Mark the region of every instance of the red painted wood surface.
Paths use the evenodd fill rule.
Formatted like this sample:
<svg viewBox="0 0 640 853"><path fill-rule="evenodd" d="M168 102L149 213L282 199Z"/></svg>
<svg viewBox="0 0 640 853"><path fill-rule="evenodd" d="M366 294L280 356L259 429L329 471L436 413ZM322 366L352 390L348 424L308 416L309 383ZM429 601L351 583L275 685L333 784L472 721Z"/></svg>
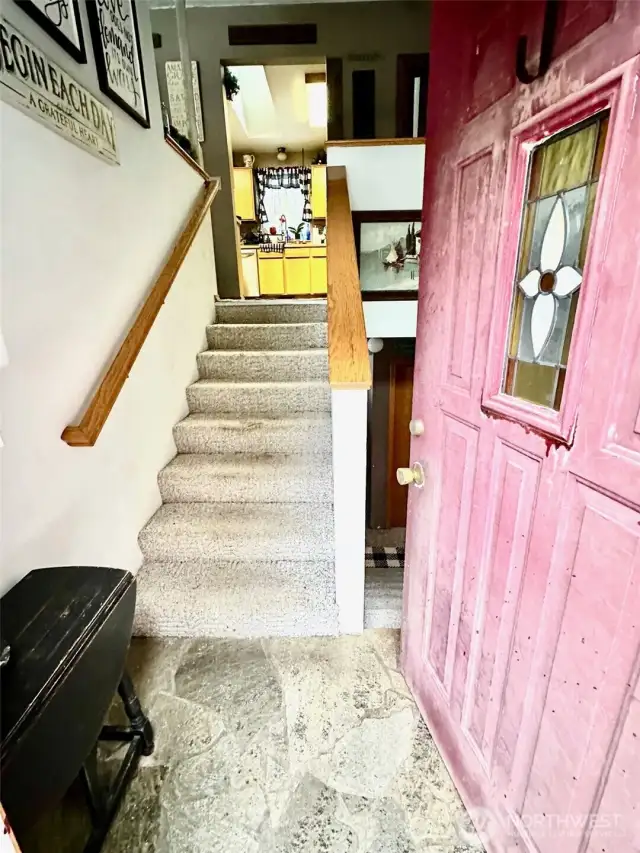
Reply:
<svg viewBox="0 0 640 853"><path fill-rule="evenodd" d="M427 129L428 144L413 417L425 420L425 434L412 440L411 461L425 465L426 486L410 489L403 636L403 670L465 802L485 828L486 850L552 853L639 853L640 845L640 233L640 2L562 2L554 61L546 76L527 86L515 80L517 36L529 35L529 61L535 70L544 14L544 2L455 2L435 0ZM611 109L611 121L561 409L558 414L500 393L528 153L533 143L603 109Z"/></svg>

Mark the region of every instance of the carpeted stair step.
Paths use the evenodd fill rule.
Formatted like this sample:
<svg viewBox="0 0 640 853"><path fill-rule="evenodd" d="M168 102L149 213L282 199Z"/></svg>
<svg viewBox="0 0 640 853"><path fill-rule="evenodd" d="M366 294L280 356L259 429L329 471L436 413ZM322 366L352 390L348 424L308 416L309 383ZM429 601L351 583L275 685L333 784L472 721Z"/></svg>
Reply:
<svg viewBox="0 0 640 853"><path fill-rule="evenodd" d="M311 382L268 382L252 383L224 382L209 380L200 380L187 388L187 400L190 412L232 412L239 415L254 414L277 416L286 415L292 412L317 412L330 411L330 387L328 382L315 381Z"/></svg>
<svg viewBox="0 0 640 853"><path fill-rule="evenodd" d="M364 614L364 628L400 628L402 620L403 596L403 568L389 568L367 567L365 575Z"/></svg>
<svg viewBox="0 0 640 853"><path fill-rule="evenodd" d="M331 504L313 504L176 503L162 505L139 534L139 545L145 559L151 562L187 562L201 560L332 560L334 556L333 508Z"/></svg>
<svg viewBox="0 0 640 853"><path fill-rule="evenodd" d="M273 454L184 454L176 456L160 474L158 480L161 495L164 503L185 502L266 503L329 503L333 500L331 455L308 457L303 455Z"/></svg>
<svg viewBox="0 0 640 853"><path fill-rule="evenodd" d="M286 324L293 323L326 322L327 316L327 300L307 300L297 299L295 300L262 300L255 302L244 300L233 301L229 300L220 301L216 305L216 322L223 324L257 323Z"/></svg>
<svg viewBox="0 0 640 853"><path fill-rule="evenodd" d="M242 382L328 380L328 355L326 350L317 348L308 350L252 351L217 350L202 352L197 357L200 378L205 379L217 379Z"/></svg>
<svg viewBox="0 0 640 853"><path fill-rule="evenodd" d="M134 633L139 636L220 637L316 636L338 634L333 561L254 561L249 562L233 561L212 561L145 563L137 574L137 599Z"/></svg>
<svg viewBox="0 0 640 853"><path fill-rule="evenodd" d="M216 324L207 327L208 346L215 350L302 350L327 347L327 324L323 322L312 322L308 323L292 323L276 325L268 324Z"/></svg>
<svg viewBox="0 0 640 853"><path fill-rule="evenodd" d="M238 416L231 414L214 415L205 413L193 413L174 427L174 438L178 453L301 453L324 456L330 455L332 443L330 413L313 414L295 413L282 417Z"/></svg>

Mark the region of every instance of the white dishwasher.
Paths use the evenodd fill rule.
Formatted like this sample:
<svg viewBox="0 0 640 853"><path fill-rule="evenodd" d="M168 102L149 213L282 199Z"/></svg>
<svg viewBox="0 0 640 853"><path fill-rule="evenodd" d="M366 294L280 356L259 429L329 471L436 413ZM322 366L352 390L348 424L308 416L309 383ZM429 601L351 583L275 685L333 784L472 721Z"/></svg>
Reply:
<svg viewBox="0 0 640 853"><path fill-rule="evenodd" d="M246 249L242 248L241 253L242 274L244 285L244 297L259 297L260 295L257 253L256 249Z"/></svg>

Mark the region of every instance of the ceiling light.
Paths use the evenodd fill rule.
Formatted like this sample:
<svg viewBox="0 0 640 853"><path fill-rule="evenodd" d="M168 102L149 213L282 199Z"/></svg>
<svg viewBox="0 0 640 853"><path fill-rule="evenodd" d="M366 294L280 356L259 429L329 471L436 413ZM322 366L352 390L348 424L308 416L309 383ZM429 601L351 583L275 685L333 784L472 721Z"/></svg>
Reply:
<svg viewBox="0 0 640 853"><path fill-rule="evenodd" d="M282 162L286 161L288 156L285 147L278 147L276 157L278 161Z"/></svg>

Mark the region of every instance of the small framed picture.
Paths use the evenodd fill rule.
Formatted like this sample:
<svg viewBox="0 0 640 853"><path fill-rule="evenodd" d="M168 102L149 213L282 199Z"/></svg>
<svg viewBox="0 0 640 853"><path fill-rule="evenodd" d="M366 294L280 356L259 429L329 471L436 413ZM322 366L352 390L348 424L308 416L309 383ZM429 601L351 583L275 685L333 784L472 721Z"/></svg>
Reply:
<svg viewBox="0 0 640 853"><path fill-rule="evenodd" d="M87 60L81 23L78 0L15 0L16 4L29 16L52 38L79 63L84 64Z"/></svg>
<svg viewBox="0 0 640 853"><path fill-rule="evenodd" d="M397 298L418 298L421 234L421 211L370 211L372 212L353 212L354 231L359 268L362 299Z"/></svg>
<svg viewBox="0 0 640 853"><path fill-rule="evenodd" d="M116 0L109 2L102 0L87 0L87 9L99 83L101 91L146 129L150 124L138 25L134 0Z"/></svg>

